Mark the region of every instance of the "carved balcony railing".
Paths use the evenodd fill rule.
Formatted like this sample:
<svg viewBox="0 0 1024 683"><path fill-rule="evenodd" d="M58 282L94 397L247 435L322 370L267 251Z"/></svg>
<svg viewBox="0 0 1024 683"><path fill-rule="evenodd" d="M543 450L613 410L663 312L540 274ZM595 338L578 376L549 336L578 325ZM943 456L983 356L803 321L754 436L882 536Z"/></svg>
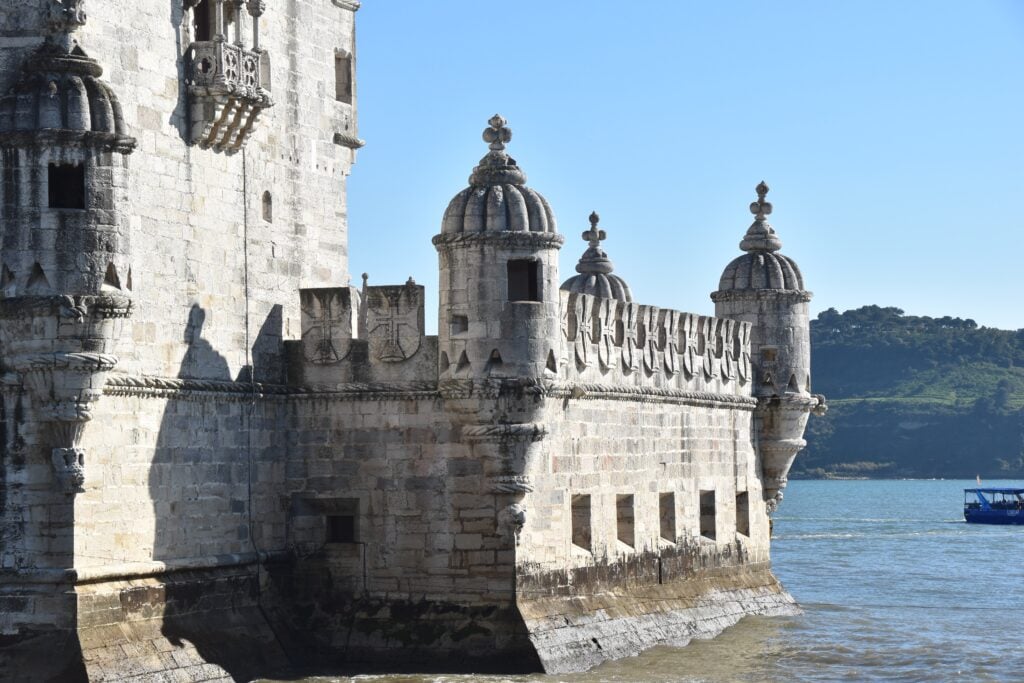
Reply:
<svg viewBox="0 0 1024 683"><path fill-rule="evenodd" d="M205 148L212 148L218 151L234 152L242 147L251 133L259 113L273 104L268 90L264 87L267 55L263 50L247 48L222 40L192 42L186 53L191 119L191 142Z"/></svg>

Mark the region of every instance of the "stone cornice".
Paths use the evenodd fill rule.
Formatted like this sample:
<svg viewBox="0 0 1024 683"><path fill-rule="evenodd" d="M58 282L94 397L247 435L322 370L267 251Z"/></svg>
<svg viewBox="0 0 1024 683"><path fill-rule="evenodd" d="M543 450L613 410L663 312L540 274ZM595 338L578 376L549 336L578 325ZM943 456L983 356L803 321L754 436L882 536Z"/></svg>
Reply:
<svg viewBox="0 0 1024 683"><path fill-rule="evenodd" d="M115 396L132 396L148 398L171 398L179 400L203 400L218 399L232 401L244 401L256 399L305 399L348 400L433 399L438 397L437 385L433 382L351 383L327 387L309 386L296 386L216 380L184 379L117 373L108 376L103 394Z"/></svg>
<svg viewBox="0 0 1024 683"><path fill-rule="evenodd" d="M359 10L361 6L361 2L358 0L331 0L334 5L340 8L352 11L354 12Z"/></svg>
<svg viewBox="0 0 1024 683"><path fill-rule="evenodd" d="M580 400L608 400L629 401L643 403L662 403L708 407L724 407L752 411L758 405L758 400L749 396L689 391L665 388L588 383L557 382L547 385L544 392L546 396L565 399Z"/></svg>
<svg viewBox="0 0 1024 683"><path fill-rule="evenodd" d="M90 131L55 129L45 129L41 130L29 130L9 131L0 133L0 145L24 148L60 147L69 148L85 148L115 151L124 154L129 154L136 148L136 139L130 136L114 133Z"/></svg>
<svg viewBox="0 0 1024 683"><path fill-rule="evenodd" d="M445 233L436 235L432 238L432 242L438 250L445 248L491 244L513 247L540 248L560 248L564 242L564 237L557 233L543 232L497 231Z"/></svg>
<svg viewBox="0 0 1024 683"><path fill-rule="evenodd" d="M789 301L794 303L803 302L809 302L813 296L813 292L802 290L764 289L746 289L742 290L721 290L711 293L710 298L714 303L729 301L751 301L767 299L774 299L780 301Z"/></svg>

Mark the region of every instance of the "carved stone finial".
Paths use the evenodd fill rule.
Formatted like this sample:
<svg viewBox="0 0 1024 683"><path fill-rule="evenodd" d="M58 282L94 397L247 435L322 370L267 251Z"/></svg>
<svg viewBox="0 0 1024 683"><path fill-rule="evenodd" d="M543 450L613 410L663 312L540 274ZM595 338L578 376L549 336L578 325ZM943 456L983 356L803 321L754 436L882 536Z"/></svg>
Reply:
<svg viewBox="0 0 1024 683"><path fill-rule="evenodd" d="M505 149L505 144L511 140L512 134L511 129L507 127L507 120L499 114L496 114L488 120L489 127L483 131L482 137L485 142L489 143L489 149L496 151L501 151Z"/></svg>
<svg viewBox="0 0 1024 683"><path fill-rule="evenodd" d="M763 251L772 252L777 251L781 248L782 244L771 225L767 221L767 216L772 213L772 204L764 199L770 189L763 180L756 187L757 201L751 203L749 209L755 218L740 244L740 248L744 251Z"/></svg>
<svg viewBox="0 0 1024 683"><path fill-rule="evenodd" d="M592 227L589 230L582 233L582 238L587 241L590 247L596 248L600 246L600 242L606 239L606 234L605 230L597 228L600 218L596 212L592 212L589 217L589 221Z"/></svg>
<svg viewBox="0 0 1024 683"><path fill-rule="evenodd" d="M755 188L758 198L756 202L751 203L750 210L757 220L764 220L766 216L771 214L772 210L772 203L765 201L765 197L769 190L769 188L763 180Z"/></svg>
<svg viewBox="0 0 1024 683"><path fill-rule="evenodd" d="M364 272L361 276L362 280L362 285L364 289L365 289L368 283L369 276L368 273Z"/></svg>
<svg viewBox="0 0 1024 683"><path fill-rule="evenodd" d="M469 181L471 186L483 186L508 184L517 185L523 185L526 181L525 175L518 167L514 159L505 152L505 144L511 140L512 132L507 126L507 120L499 114L495 114L488 121L489 127L484 130L482 136L483 140L489 144L489 151L480 161L471 174Z"/></svg>

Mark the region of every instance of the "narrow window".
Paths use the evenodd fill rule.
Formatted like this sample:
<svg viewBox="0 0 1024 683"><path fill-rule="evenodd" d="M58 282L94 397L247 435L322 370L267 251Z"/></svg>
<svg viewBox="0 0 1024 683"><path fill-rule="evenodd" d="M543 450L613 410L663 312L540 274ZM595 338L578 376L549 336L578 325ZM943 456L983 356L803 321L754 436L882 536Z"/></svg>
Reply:
<svg viewBox="0 0 1024 683"><path fill-rule="evenodd" d="M736 525L737 533L748 537L750 533L749 510L749 497L747 492L738 492L736 496Z"/></svg>
<svg viewBox="0 0 1024 683"><path fill-rule="evenodd" d="M273 221L273 202L271 193L268 191L264 191L262 198L262 217L264 221L269 223Z"/></svg>
<svg viewBox="0 0 1024 683"><path fill-rule="evenodd" d="M507 265L508 285L508 301L540 301L540 285L539 281L540 271L540 263L536 260L510 260Z"/></svg>
<svg viewBox="0 0 1024 683"><path fill-rule="evenodd" d="M574 495L571 499L571 522L572 544L587 551L592 551L591 512L591 497L587 495Z"/></svg>
<svg viewBox="0 0 1024 683"><path fill-rule="evenodd" d="M351 104L353 92L352 85L352 59L350 55L343 51L335 51L335 90L336 100L344 103Z"/></svg>
<svg viewBox="0 0 1024 683"><path fill-rule="evenodd" d="M63 209L82 209L86 208L85 195L85 169L83 163L76 166L51 164L48 168L48 204L50 208Z"/></svg>
<svg viewBox="0 0 1024 683"><path fill-rule="evenodd" d="M212 40L212 20L211 11L208 0L200 0L193 9L193 30L194 40L198 42L204 42Z"/></svg>
<svg viewBox="0 0 1024 683"><path fill-rule="evenodd" d="M332 504L330 512L325 517L326 526L325 543L332 544L355 543L359 541L358 516L358 499L341 499Z"/></svg>
<svg viewBox="0 0 1024 683"><path fill-rule="evenodd" d="M659 494L660 537L664 540L669 542L676 543L675 497L673 492Z"/></svg>
<svg viewBox="0 0 1024 683"><path fill-rule="evenodd" d="M715 493L712 489L711 491L700 491L700 536L713 540L716 538L716 510Z"/></svg>
<svg viewBox="0 0 1024 683"><path fill-rule="evenodd" d="M617 495L616 500L617 522L617 537L619 541L631 548L635 546L634 529L634 495Z"/></svg>
<svg viewBox="0 0 1024 683"><path fill-rule="evenodd" d="M777 353L777 349L769 347L767 348L761 348L761 358L763 362L772 362L776 361Z"/></svg>

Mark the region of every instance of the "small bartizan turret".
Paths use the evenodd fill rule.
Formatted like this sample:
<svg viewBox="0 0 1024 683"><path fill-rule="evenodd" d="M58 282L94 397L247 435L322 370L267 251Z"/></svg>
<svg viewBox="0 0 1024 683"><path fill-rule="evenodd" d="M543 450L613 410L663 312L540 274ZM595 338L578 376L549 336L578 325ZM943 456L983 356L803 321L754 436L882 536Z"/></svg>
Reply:
<svg viewBox="0 0 1024 683"><path fill-rule="evenodd" d="M440 234L432 239L440 257L439 372L441 380L525 377L540 378L556 358L552 345L559 332L558 253L564 238L557 232L554 214L544 197L525 185L526 176L504 149L512 134L503 117L495 115L482 135L490 150L473 170L468 185L448 205Z"/></svg>
<svg viewBox="0 0 1024 683"><path fill-rule="evenodd" d="M718 316L752 323L751 356L754 381L751 394L760 401L754 422L765 495L771 511L781 501L789 470L796 455L806 444L803 435L809 413L824 410L824 397L811 395L809 318L808 307L812 294L805 290L802 274L793 259L778 253L783 244L767 220L773 206L765 200L769 187L762 181L756 188L758 199L749 206L755 218L739 245L745 254L733 260L724 270L718 290L711 295Z"/></svg>

